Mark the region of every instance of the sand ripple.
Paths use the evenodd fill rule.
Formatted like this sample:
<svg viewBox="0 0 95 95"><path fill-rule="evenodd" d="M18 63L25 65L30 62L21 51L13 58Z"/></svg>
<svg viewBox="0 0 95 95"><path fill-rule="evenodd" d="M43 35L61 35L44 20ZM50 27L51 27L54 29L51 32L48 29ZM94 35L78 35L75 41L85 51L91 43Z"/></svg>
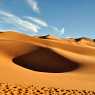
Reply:
<svg viewBox="0 0 95 95"><path fill-rule="evenodd" d="M47 88L49 87L44 87L32 85L30 85L26 87L24 87L20 85L12 84L4 83L0 83L0 95L95 95L95 91L89 90L85 90L71 89L67 89L57 88L51 87Z"/></svg>

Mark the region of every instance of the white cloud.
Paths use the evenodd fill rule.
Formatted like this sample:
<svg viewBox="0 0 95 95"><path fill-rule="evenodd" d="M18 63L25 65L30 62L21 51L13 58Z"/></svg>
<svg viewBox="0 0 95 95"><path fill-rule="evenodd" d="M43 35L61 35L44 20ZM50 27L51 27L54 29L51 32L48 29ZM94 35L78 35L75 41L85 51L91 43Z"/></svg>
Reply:
<svg viewBox="0 0 95 95"><path fill-rule="evenodd" d="M63 35L64 33L64 27L63 27L60 29L57 27L49 25L47 22L35 17L25 16L25 20L26 19L30 20L37 24L50 30L52 33L55 32L54 34L59 35Z"/></svg>
<svg viewBox="0 0 95 95"><path fill-rule="evenodd" d="M50 26L50 28L52 31L59 32L59 29L58 28L54 26Z"/></svg>
<svg viewBox="0 0 95 95"><path fill-rule="evenodd" d="M1 29L0 27L0 32L12 31L17 31L14 29Z"/></svg>
<svg viewBox="0 0 95 95"><path fill-rule="evenodd" d="M62 27L62 30L61 28L60 34L64 34L64 27Z"/></svg>
<svg viewBox="0 0 95 95"><path fill-rule="evenodd" d="M28 5L29 4L33 11L39 13L40 11L38 4L36 0L27 0Z"/></svg>
<svg viewBox="0 0 95 95"><path fill-rule="evenodd" d="M26 16L25 18L30 20L39 25L43 27L48 27L48 26L47 22L44 21L40 19L39 18Z"/></svg>
<svg viewBox="0 0 95 95"><path fill-rule="evenodd" d="M57 33L55 34L62 35L64 34L64 27L63 27L60 29L57 27L49 25L47 22L35 17L25 16L26 19L30 20L39 25L43 27L45 27L49 29L50 31L55 32Z"/></svg>
<svg viewBox="0 0 95 95"><path fill-rule="evenodd" d="M57 27L49 25L47 22L35 17L25 16L22 18L15 15L11 13L3 11L0 11L0 23L1 25L8 24L12 25L12 27L7 29L12 29L19 30L25 32L39 32L39 31L42 27L46 27L44 28L49 29L50 32L51 30L51 34L62 35L64 34L64 27L63 27L60 29ZM4 29L6 29L5 27Z"/></svg>
<svg viewBox="0 0 95 95"><path fill-rule="evenodd" d="M50 30L54 31L55 32L57 33L55 34L62 35L64 34L64 28L63 26L60 30L59 28L54 26L50 26Z"/></svg>
<svg viewBox="0 0 95 95"><path fill-rule="evenodd" d="M0 22L11 24L12 24L17 27L23 31L23 30L26 31L24 30L31 32L31 31L34 32L38 32L38 31L41 27L33 23L26 20L21 19L21 18L10 13L4 11L0 11Z"/></svg>

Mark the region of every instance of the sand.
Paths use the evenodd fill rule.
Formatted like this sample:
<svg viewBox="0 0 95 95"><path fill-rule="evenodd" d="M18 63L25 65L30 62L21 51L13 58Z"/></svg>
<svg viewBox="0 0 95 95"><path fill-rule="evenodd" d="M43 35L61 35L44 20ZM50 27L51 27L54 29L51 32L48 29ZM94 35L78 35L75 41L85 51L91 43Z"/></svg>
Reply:
<svg viewBox="0 0 95 95"><path fill-rule="evenodd" d="M47 88L47 87L36 86L34 85L30 85L26 87L24 87L20 85L11 84L5 83L0 83L0 95L95 95L95 91L89 90L84 90L70 89L64 89L51 87Z"/></svg>
<svg viewBox="0 0 95 95"><path fill-rule="evenodd" d="M51 36L52 37L47 38L35 37L27 36L27 35L15 32L6 32L2 33L1 31L0 36L0 84L1 82L0 89L0 95L5 95L1 93L14 93L14 92L10 87L11 84L16 86L15 91L19 86L21 90L21 93L26 93L25 90L29 88L28 87L32 85L34 87L27 91L28 94L20 94L23 95L36 95L35 93L41 94L38 90L42 88L45 87L45 89L48 89L47 94L42 95L69 95L69 94L70 93L74 93L70 95L87 95L86 93L93 93L91 94L87 94L89 95L95 95L95 74L94 76L95 70L95 50L94 43L92 40L88 42L86 39L80 42L79 41L63 39L58 39ZM3 89L6 89L6 86L3 87L2 85L7 85L9 90L7 92ZM60 89L59 92L56 92L55 88L56 89ZM51 94L49 93L50 91L55 93L56 94ZM36 90L34 91L36 91L34 94L33 90L35 87ZM68 94L62 94L63 93L67 92ZM46 91L42 90L43 93L46 93L44 92ZM32 91L31 94L29 94L30 92L28 91ZM13 94L8 94L11 95L15 95ZM89 43L93 43L93 45L91 44ZM19 92L17 89L17 93ZM81 94L79 93L83 93L85 94ZM78 93L78 94L74 94L76 93ZM74 90L75 92L72 91ZM57 93L62 93L60 94ZM19 94L14 94L17 95Z"/></svg>

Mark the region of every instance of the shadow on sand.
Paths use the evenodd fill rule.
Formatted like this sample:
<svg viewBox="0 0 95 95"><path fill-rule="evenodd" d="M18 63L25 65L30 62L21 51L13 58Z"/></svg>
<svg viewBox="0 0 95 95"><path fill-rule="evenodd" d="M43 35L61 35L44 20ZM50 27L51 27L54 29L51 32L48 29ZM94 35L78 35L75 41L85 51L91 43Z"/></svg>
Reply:
<svg viewBox="0 0 95 95"><path fill-rule="evenodd" d="M28 69L35 71L43 72L54 73L59 73L68 72L78 69L80 66L80 64L73 62L67 59L62 56L59 55L50 49L44 48L39 47L38 49L34 51L30 51L30 53L22 55L23 56L19 56L13 59L13 62L16 64Z"/></svg>

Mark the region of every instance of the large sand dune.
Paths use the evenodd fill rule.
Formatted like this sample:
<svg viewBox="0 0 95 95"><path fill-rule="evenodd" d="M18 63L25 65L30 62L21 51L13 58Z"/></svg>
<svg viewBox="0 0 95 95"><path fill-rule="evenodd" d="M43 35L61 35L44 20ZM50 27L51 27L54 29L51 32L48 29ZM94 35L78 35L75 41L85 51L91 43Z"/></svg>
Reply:
<svg viewBox="0 0 95 95"><path fill-rule="evenodd" d="M95 90L95 53L94 42L90 41L87 43L94 43L92 44L94 45L85 43L87 41L84 41L78 42L74 40L58 39L53 37L46 38L34 37L26 36L26 35L14 32L1 32L0 35L0 82L7 83L12 83L20 85L25 86L32 84L37 85L48 87L52 87L66 89L75 89L84 90L82 89L89 90ZM95 95L95 94L91 94L94 95Z"/></svg>

